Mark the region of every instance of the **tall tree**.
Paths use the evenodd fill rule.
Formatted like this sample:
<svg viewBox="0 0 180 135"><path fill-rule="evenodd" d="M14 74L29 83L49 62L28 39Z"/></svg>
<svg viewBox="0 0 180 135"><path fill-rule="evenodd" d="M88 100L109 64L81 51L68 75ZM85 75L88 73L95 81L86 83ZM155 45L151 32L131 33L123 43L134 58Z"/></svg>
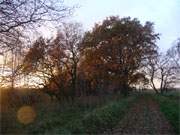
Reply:
<svg viewBox="0 0 180 135"><path fill-rule="evenodd" d="M109 77L119 81L119 87L123 94L127 95L130 84L132 78L138 71L141 67L147 64L147 59L157 53L157 47L155 43L158 38L158 34L154 33L153 27L153 23L147 22L143 25L136 19L131 19L130 17L126 18L113 17L106 18L101 24L96 24L92 31L87 32L83 40L82 48L84 48L84 54L89 63L92 68L92 72L99 71L97 72L102 73L104 77L108 75Z"/></svg>
<svg viewBox="0 0 180 135"><path fill-rule="evenodd" d="M75 95L76 91L77 77L77 70L80 57L80 46L82 39L82 37L83 33L81 24L77 23L64 23L59 31L59 34L62 35L59 41L60 41L60 44L64 47L66 54L67 63L66 63L68 67L69 73L71 77L71 94L72 100Z"/></svg>
<svg viewBox="0 0 180 135"><path fill-rule="evenodd" d="M82 36L82 32L81 25L77 23L70 23L68 24L63 24L61 28L60 27L55 38L51 40L47 41L46 41L42 38L38 39L33 45L33 46L29 51L26 56L24 62L24 72L30 72L34 71L43 81L44 83L44 87L48 86L51 91L53 89L54 94L59 98L61 98L58 96L64 96L68 98L69 95L73 100L76 92L77 76L77 72L78 64L80 56L79 50L79 46L81 42Z"/></svg>

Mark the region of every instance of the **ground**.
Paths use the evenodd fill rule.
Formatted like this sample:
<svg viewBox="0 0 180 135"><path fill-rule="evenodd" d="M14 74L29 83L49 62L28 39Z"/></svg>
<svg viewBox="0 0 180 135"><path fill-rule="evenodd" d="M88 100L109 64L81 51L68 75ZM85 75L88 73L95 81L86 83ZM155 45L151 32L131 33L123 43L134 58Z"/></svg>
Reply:
<svg viewBox="0 0 180 135"><path fill-rule="evenodd" d="M115 129L114 128L113 134L118 134L116 135L123 134L129 134L133 135L146 134L156 134L154 135L161 134L168 134L166 135L174 134L172 127L160 110L158 105L156 101L149 97L141 97L133 106L125 116L120 122Z"/></svg>
<svg viewBox="0 0 180 135"><path fill-rule="evenodd" d="M9 134L24 134L29 135L36 134L40 135L45 134L64 134L62 135L70 134L110 134L119 135L123 134L132 135L143 135L152 134L157 135L161 134L168 135L179 134L180 115L180 94L175 93L171 93L163 95L159 95L147 93L132 93L129 97L124 97L121 95L115 94L117 95L95 96L81 97L75 100L73 104L70 104L66 102L62 103L55 101L51 102L50 98L47 97L41 93L37 97L37 91L27 92L20 93L19 94L17 90L13 95L11 90L9 95L7 90L4 94L1 91L0 122L0 134L4 135ZM25 113L18 113L24 111L20 111L24 105L27 109L27 105L35 109L29 111L32 117L28 117L25 109Z"/></svg>

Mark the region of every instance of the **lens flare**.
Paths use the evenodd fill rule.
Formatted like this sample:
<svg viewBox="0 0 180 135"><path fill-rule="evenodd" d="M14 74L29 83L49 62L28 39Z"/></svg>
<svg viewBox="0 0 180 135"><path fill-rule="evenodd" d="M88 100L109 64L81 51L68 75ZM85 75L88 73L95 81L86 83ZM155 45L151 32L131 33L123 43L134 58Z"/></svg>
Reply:
<svg viewBox="0 0 180 135"><path fill-rule="evenodd" d="M19 122L26 125L31 123L35 120L36 116L36 112L35 111L33 108L34 107L28 106L24 106L20 108L17 113L17 118Z"/></svg>

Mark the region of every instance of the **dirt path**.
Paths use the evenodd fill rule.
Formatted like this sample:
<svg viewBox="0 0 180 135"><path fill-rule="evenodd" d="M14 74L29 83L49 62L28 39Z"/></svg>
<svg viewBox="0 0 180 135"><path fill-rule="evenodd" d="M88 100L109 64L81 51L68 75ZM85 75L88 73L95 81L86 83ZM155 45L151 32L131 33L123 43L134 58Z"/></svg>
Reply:
<svg viewBox="0 0 180 135"><path fill-rule="evenodd" d="M174 133L171 126L160 111L157 103L150 97L141 97L138 101L138 102L134 104L134 105L115 129L114 128L113 134L118 135L124 134L139 135L144 134L142 135L150 134L159 135L164 134L169 135L174 134Z"/></svg>

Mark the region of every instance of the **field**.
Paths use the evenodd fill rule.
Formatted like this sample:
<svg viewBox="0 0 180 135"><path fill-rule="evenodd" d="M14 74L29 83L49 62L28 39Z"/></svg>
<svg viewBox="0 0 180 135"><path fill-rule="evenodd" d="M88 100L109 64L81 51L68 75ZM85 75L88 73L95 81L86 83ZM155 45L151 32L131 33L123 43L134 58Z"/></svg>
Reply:
<svg viewBox="0 0 180 135"><path fill-rule="evenodd" d="M174 93L168 93L164 95L156 95L152 93L131 93L128 97L124 97L119 94L113 95L78 97L76 98L73 103L65 102L59 102L56 100L51 101L51 98L46 95L40 91L36 90L1 90L1 134L108 134L175 134L179 134L180 116L180 96L178 92Z"/></svg>

